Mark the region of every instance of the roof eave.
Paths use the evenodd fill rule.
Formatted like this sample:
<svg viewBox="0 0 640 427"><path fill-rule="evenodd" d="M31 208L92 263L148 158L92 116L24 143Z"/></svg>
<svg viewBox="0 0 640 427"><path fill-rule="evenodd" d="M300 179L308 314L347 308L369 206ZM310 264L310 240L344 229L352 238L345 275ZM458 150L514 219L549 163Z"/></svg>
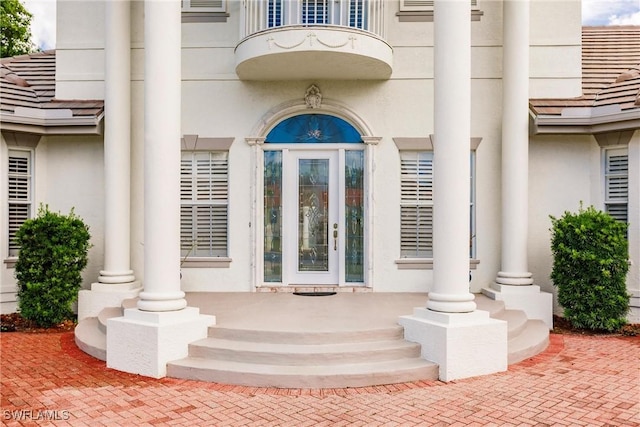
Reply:
<svg viewBox="0 0 640 427"><path fill-rule="evenodd" d="M3 130L7 130L42 135L103 135L103 113L98 116L80 116L59 118L55 117L33 117L10 114L4 112L0 114L0 121Z"/></svg>
<svg viewBox="0 0 640 427"><path fill-rule="evenodd" d="M574 116L542 115L537 115L531 111L530 133L533 135L556 134L573 134L590 135L608 132L624 131L640 129L640 108L608 114L594 114L580 117Z"/></svg>

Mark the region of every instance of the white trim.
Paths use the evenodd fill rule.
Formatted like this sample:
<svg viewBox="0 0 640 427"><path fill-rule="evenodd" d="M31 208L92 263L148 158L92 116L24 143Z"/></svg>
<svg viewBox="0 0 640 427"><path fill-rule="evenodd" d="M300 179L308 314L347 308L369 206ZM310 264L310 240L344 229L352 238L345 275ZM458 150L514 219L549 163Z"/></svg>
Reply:
<svg viewBox="0 0 640 427"><path fill-rule="evenodd" d="M619 111L619 104L617 110L611 108L607 109L598 110L599 107L592 108L586 107L582 109L564 109L561 116L553 115L537 115L530 113L532 121L531 127L531 131L534 135L543 134L594 134L598 133L640 129L640 109L636 109L624 111Z"/></svg>
<svg viewBox="0 0 640 427"><path fill-rule="evenodd" d="M252 135L258 135L265 137L274 126L286 119L298 115L306 113L310 111L305 101L302 99L282 103L269 110L259 121L252 131ZM312 110L314 114L326 114L341 118L346 121L359 131L363 139L375 135L362 118L349 108L340 102L329 99L323 98L322 103L319 107Z"/></svg>

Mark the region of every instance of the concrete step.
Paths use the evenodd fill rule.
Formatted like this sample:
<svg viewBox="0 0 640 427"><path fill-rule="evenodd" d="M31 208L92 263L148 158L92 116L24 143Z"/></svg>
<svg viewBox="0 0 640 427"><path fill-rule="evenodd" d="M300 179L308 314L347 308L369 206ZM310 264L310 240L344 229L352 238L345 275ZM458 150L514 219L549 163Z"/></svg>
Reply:
<svg viewBox="0 0 640 427"><path fill-rule="evenodd" d="M189 356L194 357L248 363L303 366L322 365L353 364L366 360L367 362L403 359L420 356L420 345L400 339L381 341L371 341L324 344L308 344L272 343L241 341L211 338L207 338L193 343L189 347Z"/></svg>
<svg viewBox="0 0 640 427"><path fill-rule="evenodd" d="M398 359L390 361L352 364L298 366L248 363L216 360L194 357L189 357L167 364L167 376L180 378L240 385L263 387L294 388L336 388L355 387L399 383L420 380L434 380L438 378L438 365L419 358Z"/></svg>
<svg viewBox="0 0 640 427"><path fill-rule="evenodd" d="M475 294L475 298L474 301L478 310L488 311L491 318L499 315L505 310L505 306L503 301L493 299L483 294Z"/></svg>
<svg viewBox="0 0 640 427"><path fill-rule="evenodd" d="M99 325L98 317L90 317L92 318L87 318L78 323L74 331L76 345L84 352L102 361L106 361L106 333L102 331Z"/></svg>
<svg viewBox="0 0 640 427"><path fill-rule="evenodd" d="M528 319L524 311L518 310L504 310L491 317L496 319L506 321L508 326L508 340L513 339L519 335L525 330Z"/></svg>
<svg viewBox="0 0 640 427"><path fill-rule="evenodd" d="M534 356L543 351L549 345L549 331L547 326L543 320L533 320L529 319L526 323L525 327L520 334L515 337L508 340L508 363L513 364Z"/></svg>
<svg viewBox="0 0 640 427"><path fill-rule="evenodd" d="M388 328L374 329L331 331L314 331L312 334L306 331L292 330L286 331L282 330L260 330L250 329L230 328L215 326L210 327L208 331L208 336L214 338L241 341L271 343L305 344L349 343L354 342L379 341L398 339L403 339L403 328L398 325Z"/></svg>
<svg viewBox="0 0 640 427"><path fill-rule="evenodd" d="M98 326L103 333L106 334L107 324L108 319L116 317L121 317L123 314L123 308L119 307L107 307L102 309L98 315L97 320L98 318Z"/></svg>

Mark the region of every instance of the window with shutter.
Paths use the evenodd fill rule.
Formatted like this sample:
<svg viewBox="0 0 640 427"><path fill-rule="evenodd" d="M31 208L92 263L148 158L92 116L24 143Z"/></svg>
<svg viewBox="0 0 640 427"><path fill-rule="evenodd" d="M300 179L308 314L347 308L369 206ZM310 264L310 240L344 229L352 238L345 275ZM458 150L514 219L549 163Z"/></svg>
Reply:
<svg viewBox="0 0 640 427"><path fill-rule="evenodd" d="M226 0L182 0L182 8L184 12L219 12L223 13L226 12Z"/></svg>
<svg viewBox="0 0 640 427"><path fill-rule="evenodd" d="M433 258L433 151L400 151L401 165L401 258ZM471 169L470 183L471 187L470 214L470 258L475 257L475 153L471 152Z"/></svg>
<svg viewBox="0 0 640 427"><path fill-rule="evenodd" d="M8 240L9 256L17 256L19 248L15 241L15 235L18 230L26 220L30 218L32 207L32 152L20 150L9 150L8 158Z"/></svg>
<svg viewBox="0 0 640 427"><path fill-rule="evenodd" d="M433 22L434 0L399 0L399 12L396 14L399 18L400 22ZM483 13L478 7L478 0L470 0L471 14L471 21L479 21Z"/></svg>
<svg viewBox="0 0 640 427"><path fill-rule="evenodd" d="M228 225L228 152L196 152L183 152L181 166L181 253L183 257L191 256L196 257L227 257Z"/></svg>
<svg viewBox="0 0 640 427"><path fill-rule="evenodd" d="M628 169L628 148L608 148L604 150L604 199L605 211L620 221L627 222L628 218Z"/></svg>
<svg viewBox="0 0 640 427"><path fill-rule="evenodd" d="M433 254L433 152L401 152L401 257L431 258Z"/></svg>

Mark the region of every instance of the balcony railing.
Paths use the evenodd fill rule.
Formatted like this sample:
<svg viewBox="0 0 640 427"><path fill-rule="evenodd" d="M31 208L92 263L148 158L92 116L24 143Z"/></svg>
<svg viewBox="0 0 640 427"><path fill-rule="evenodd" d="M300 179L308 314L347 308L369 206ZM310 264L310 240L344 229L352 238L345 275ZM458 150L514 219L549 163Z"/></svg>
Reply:
<svg viewBox="0 0 640 427"><path fill-rule="evenodd" d="M244 23L242 37L243 38L264 30L275 29L288 26L338 26L354 28L370 32L384 39L384 6L385 0L244 0L242 9Z"/></svg>

